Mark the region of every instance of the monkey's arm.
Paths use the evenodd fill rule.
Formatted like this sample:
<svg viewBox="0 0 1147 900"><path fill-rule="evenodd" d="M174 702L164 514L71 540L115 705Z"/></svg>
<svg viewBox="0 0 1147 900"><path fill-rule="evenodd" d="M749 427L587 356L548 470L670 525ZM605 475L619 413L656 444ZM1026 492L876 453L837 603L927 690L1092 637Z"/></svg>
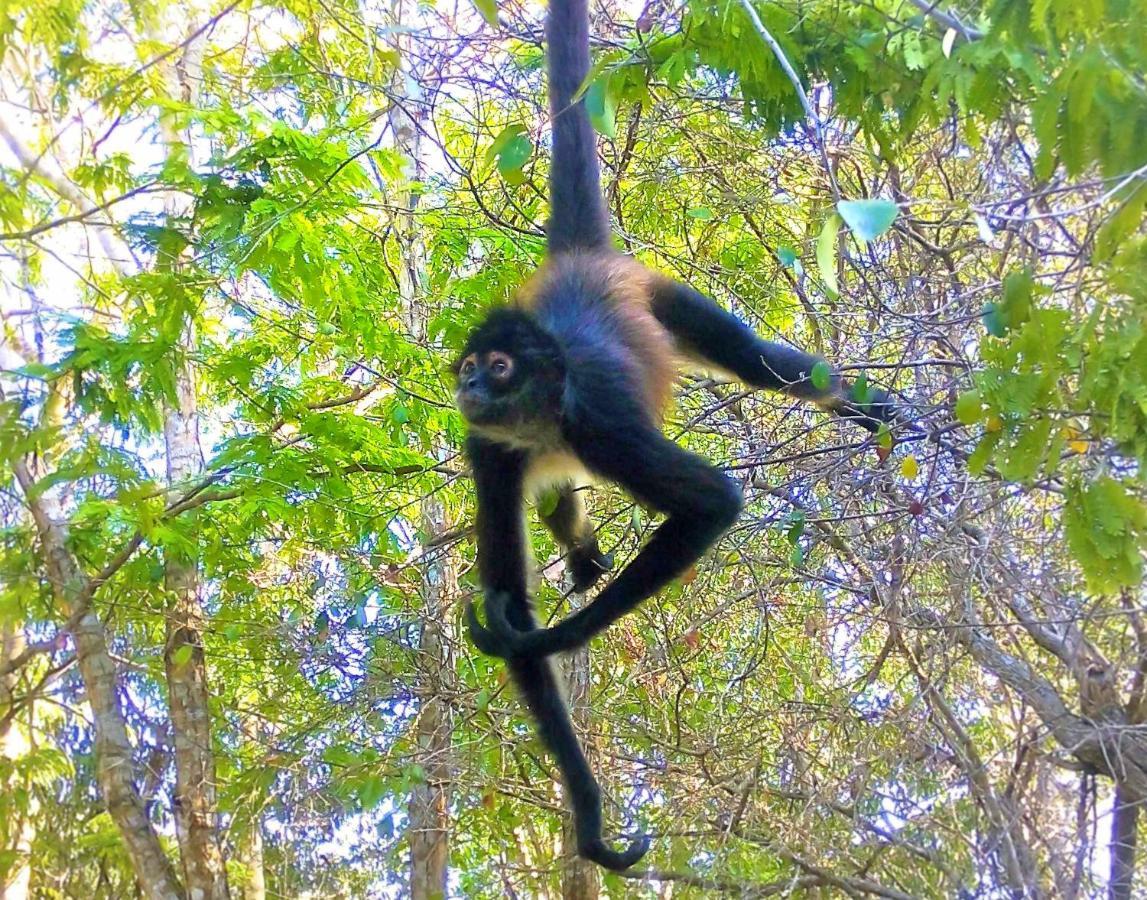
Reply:
<svg viewBox="0 0 1147 900"><path fill-rule="evenodd" d="M542 513L541 518L559 543L566 555L566 564L572 576L574 591L581 592L588 590L606 572L613 568L613 555L601 553L592 525L586 517L581 493L571 485L565 485L558 491L556 505L547 513Z"/></svg>
<svg viewBox="0 0 1147 900"><path fill-rule="evenodd" d="M525 454L471 436L467 441L466 450L472 467L477 499L476 533L477 539L477 558L481 581L485 590L503 592L514 598L514 606L525 605L527 619L529 615L526 569L527 549L523 518L523 488L527 459Z"/></svg>
<svg viewBox="0 0 1147 900"><path fill-rule="evenodd" d="M638 555L590 604L551 628L524 632L515 625L502 601L488 596L486 608L489 628L472 619L471 628L480 647L491 647L495 655L510 657L556 653L578 647L634 608L692 565L735 520L743 504L740 489L733 481L703 459L680 448L643 419L614 409L614 415L603 416L599 406L591 419L570 430L574 449L589 469L622 485L641 501L669 515Z"/></svg>
<svg viewBox="0 0 1147 900"><path fill-rule="evenodd" d="M871 432L877 431L882 423L891 423L897 414L895 406L886 391L869 387L865 398L853 398L854 386L832 371L827 386L819 388L812 382L812 373L820 358L789 346L764 340L745 324L707 297L689 287L666 278L658 278L655 283L651 309L656 317L688 351L702 360L734 375L750 386L783 392L794 397L815 402L826 410L855 421Z"/></svg>
<svg viewBox="0 0 1147 900"><path fill-rule="evenodd" d="M488 603L494 603L503 612L508 627L529 633L536 627L527 594L526 563L526 540L522 510L526 457L521 453L472 437L467 441L467 453L471 461L478 499L477 531L479 572ZM649 839L640 835L623 851L614 851L602 839L601 793L574 731L565 700L549 661L541 656L516 656L508 658L507 665L537 724L540 736L556 759L565 784L569 804L573 812L579 854L617 872L630 867L648 851ZM483 653L499 655L500 646L486 643L483 630L474 628L473 604L466 607L474 642Z"/></svg>

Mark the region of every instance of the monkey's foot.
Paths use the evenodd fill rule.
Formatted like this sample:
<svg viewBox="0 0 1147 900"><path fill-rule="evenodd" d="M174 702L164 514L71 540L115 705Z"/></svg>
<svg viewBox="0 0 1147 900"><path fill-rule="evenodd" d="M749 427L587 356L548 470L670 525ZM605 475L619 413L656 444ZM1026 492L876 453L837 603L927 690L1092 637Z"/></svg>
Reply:
<svg viewBox="0 0 1147 900"><path fill-rule="evenodd" d="M484 625L479 621L473 603L467 605L466 613L471 640L482 653L504 659L519 657L537 658L572 649L584 642L573 637L569 631L562 629L563 622L552 628L521 630L511 624L508 617L508 608L513 596L507 592L489 592L485 599L485 607L488 624Z"/></svg>
<svg viewBox="0 0 1147 900"><path fill-rule="evenodd" d="M595 541L587 547L582 547L571 549L567 557L566 564L572 576L574 592L583 593L591 588L601 576L613 569L614 557L612 553L602 554Z"/></svg>

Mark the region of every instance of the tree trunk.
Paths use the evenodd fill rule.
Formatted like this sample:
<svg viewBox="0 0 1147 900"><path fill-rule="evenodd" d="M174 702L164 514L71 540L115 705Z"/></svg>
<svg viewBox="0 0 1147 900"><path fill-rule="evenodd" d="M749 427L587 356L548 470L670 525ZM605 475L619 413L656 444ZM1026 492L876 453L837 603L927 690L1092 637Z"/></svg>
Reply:
<svg viewBox="0 0 1147 900"><path fill-rule="evenodd" d="M261 830L261 818L257 818L249 824L249 829L242 837L238 852L239 861L245 869L240 889L242 900L266 900L266 886L264 866L263 840Z"/></svg>
<svg viewBox="0 0 1147 900"><path fill-rule="evenodd" d="M133 754L125 722L118 703L116 667L108 652L102 624L88 605L92 586L67 547L67 530L47 494L36 495L32 488L36 482L23 458L13 462L13 470L33 516L57 604L66 617L79 616L71 631L76 648L77 661L92 716L97 782L111 818L120 833L144 897L150 900L183 900L183 890L164 851L133 782Z"/></svg>
<svg viewBox="0 0 1147 900"><path fill-rule="evenodd" d="M449 800L451 781L449 759L452 724L451 710L441 691L453 665L445 635L451 593L447 588L453 581L449 560L443 559L427 566L423 583L423 617L419 653L419 693L422 703L416 728L417 758L426 775L425 782L413 786L409 804L409 833L411 860L411 897L415 900L442 900L446 895L449 855ZM440 505L429 499L424 501L423 528L428 537L445 532L445 520Z"/></svg>
<svg viewBox="0 0 1147 900"><path fill-rule="evenodd" d="M37 810L30 780L15 773L0 783L0 788L6 795L10 814L7 821L0 823L0 852L6 856L0 864L0 900L25 900L30 896L32 846L36 833L34 817ZM21 718L30 724L33 710L31 704L17 716L13 707L16 672L0 673L0 758L10 765L26 755L30 749L28 734L21 725ZM6 671L6 664L20 654L25 646L23 631L19 625L7 623L0 627L0 671ZM17 791L22 791L26 800L22 803L17 801Z"/></svg>
<svg viewBox="0 0 1147 900"><path fill-rule="evenodd" d="M191 900L223 900L229 896L223 853L218 833L216 779L205 655L203 648L204 616L200 599L197 553L184 554L167 547L164 554L165 582L170 604L166 622L165 667L171 716L176 779L174 798L175 828L187 891ZM176 371L176 403L167 409L164 428L168 483L174 485L189 481L201 472L195 373L189 358L194 342L194 329L189 321L183 339L184 354ZM185 103L192 102L200 76L201 42L188 39L180 53L161 69L170 96ZM162 139L171 153L188 152L188 144L165 115L160 117ZM168 23L165 36L170 41L175 34L194 35L195 23L188 25L186 9L171 9L179 18ZM168 214L179 214L185 201L179 197L167 203ZM180 260L160 257L157 266L178 269Z"/></svg>
<svg viewBox="0 0 1147 900"><path fill-rule="evenodd" d="M450 651L449 625L452 599L456 594L456 572L445 548L426 553L421 592L422 617L419 648L418 695L422 702L416 726L417 760L427 778L413 787L409 798L410 894L413 900L440 900L446 896L449 858L449 802L452 778L449 761L452 726L451 708L445 694L454 664ZM407 187L395 203L400 209L396 223L396 234L401 246L401 263L398 274L400 294L407 312L412 338L418 342L426 339L426 317L419 292L424 266L423 252L416 215L417 195ZM403 101L392 105L389 116L396 147L406 159L408 184L421 180L423 172L420 129L421 97L412 95L409 89L419 81L404 69L398 72L393 89ZM420 531L424 538L423 548L449 529L449 522L442 504L431 495L420 503ZM403 6L400 0L394 6L394 20L401 23Z"/></svg>
<svg viewBox="0 0 1147 900"><path fill-rule="evenodd" d="M1117 785L1113 805L1111 848L1111 870L1109 890L1110 900L1131 900L1134 894L1136 868L1137 832L1140 802L1130 796L1124 787Z"/></svg>
<svg viewBox="0 0 1147 900"><path fill-rule="evenodd" d="M567 677L568 702L575 730L585 749L587 757L593 766L594 756L591 738L590 677L590 660L588 647L582 647L566 655L563 662ZM561 874L561 890L563 900L595 900L600 894L599 874L595 864L577 855L577 844L571 816L567 813L562 827L563 851ZM570 614L585 604L584 596L577 594L570 594Z"/></svg>
<svg viewBox="0 0 1147 900"><path fill-rule="evenodd" d="M165 663L172 727L176 779L174 799L174 817L187 891L192 900L221 900L229 896L223 855L218 836L215 762L213 753L206 665L202 642L204 617L200 601L198 563L194 557L186 557L169 549L165 555L165 584L171 604L166 621ZM169 409L165 426L168 480L172 485L188 479L201 471L194 377L189 364L185 363L177 374L178 408Z"/></svg>

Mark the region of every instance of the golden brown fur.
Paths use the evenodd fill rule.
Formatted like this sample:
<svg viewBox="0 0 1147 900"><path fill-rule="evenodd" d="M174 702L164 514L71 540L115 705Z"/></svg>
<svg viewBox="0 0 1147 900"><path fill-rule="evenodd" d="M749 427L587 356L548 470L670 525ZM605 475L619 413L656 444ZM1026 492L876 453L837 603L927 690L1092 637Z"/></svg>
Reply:
<svg viewBox="0 0 1147 900"><path fill-rule="evenodd" d="M604 299L611 304L626 343L639 365L644 396L655 419L662 416L671 398L677 375L679 352L671 335L654 316L650 308L653 282L661 277L632 258L613 251L594 250L565 253L550 258L523 284L512 301L513 305L530 312L552 288L555 281L568 271L593 272L606 282Z"/></svg>

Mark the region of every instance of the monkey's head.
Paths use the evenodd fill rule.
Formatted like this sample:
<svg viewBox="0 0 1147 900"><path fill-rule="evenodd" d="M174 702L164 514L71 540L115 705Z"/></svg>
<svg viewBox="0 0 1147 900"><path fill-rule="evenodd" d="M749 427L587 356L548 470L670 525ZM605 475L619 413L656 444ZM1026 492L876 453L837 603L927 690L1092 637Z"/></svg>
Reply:
<svg viewBox="0 0 1147 900"><path fill-rule="evenodd" d="M556 341L523 310L503 307L492 312L482 324L472 332L455 366L456 380L455 400L462 414L471 425L510 428L557 418L566 374L561 350Z"/></svg>

